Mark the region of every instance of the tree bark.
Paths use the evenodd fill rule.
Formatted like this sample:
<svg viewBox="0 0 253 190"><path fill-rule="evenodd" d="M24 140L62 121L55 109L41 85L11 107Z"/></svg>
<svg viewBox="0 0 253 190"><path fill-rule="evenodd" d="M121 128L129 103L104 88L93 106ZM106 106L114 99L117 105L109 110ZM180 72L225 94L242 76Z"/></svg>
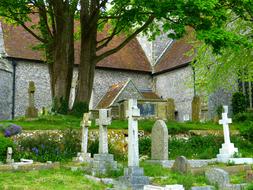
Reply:
<svg viewBox="0 0 253 190"><path fill-rule="evenodd" d="M49 71L51 79L51 85L52 95L54 106L54 111L65 114L68 110L68 106L70 93L73 74L74 58L74 14L72 13L67 5L61 4L56 2L52 5L55 13L55 23L56 29L55 33L50 50L52 55L52 64L49 64Z"/></svg>

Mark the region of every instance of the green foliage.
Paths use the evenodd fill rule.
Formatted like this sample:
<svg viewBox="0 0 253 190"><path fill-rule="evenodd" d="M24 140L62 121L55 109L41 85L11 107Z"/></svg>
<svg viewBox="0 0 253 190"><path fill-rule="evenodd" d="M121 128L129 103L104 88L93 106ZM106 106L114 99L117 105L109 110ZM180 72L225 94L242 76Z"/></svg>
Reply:
<svg viewBox="0 0 253 190"><path fill-rule="evenodd" d="M244 112L242 113L238 113L235 115L233 117L234 122L244 122L253 121L253 113L251 112Z"/></svg>
<svg viewBox="0 0 253 190"><path fill-rule="evenodd" d="M253 142L253 121L250 121L246 122L246 123L245 127L241 128L239 128L240 132L240 133L243 137L251 142Z"/></svg>
<svg viewBox="0 0 253 190"><path fill-rule="evenodd" d="M15 156L16 159L23 158L28 158L32 159L36 161L45 162L50 160L51 161L61 161L68 160L72 159L72 157L76 156L77 152L80 151L80 134L76 131L70 129L63 132L62 136L58 134L54 134L44 133L36 135L29 137L23 138L18 141L18 145L19 145L16 151Z"/></svg>
<svg viewBox="0 0 253 190"><path fill-rule="evenodd" d="M89 111L89 109L88 104L85 102L75 102L72 109L71 114L78 117L82 117L84 115L82 114Z"/></svg>
<svg viewBox="0 0 253 190"><path fill-rule="evenodd" d="M176 138L171 138L168 143L169 145L169 156L171 159L175 159L179 156L184 156L188 158L189 159L210 159L215 157L218 153L220 147L224 140L225 139L221 136L208 135L206 136L193 136L188 139ZM232 140L235 144L236 147L238 147L242 156L252 156L251 151L253 147L253 143L247 140L242 137L236 136L232 136ZM151 141L150 137L144 137L139 139L139 151L141 155L146 155L150 156L151 152Z"/></svg>
<svg viewBox="0 0 253 190"><path fill-rule="evenodd" d="M10 147L14 148L15 146L12 140L8 138L1 136L0 137L0 161L3 161L1 162L5 161L7 152L7 148Z"/></svg>
<svg viewBox="0 0 253 190"><path fill-rule="evenodd" d="M146 137L139 138L139 152L141 156L146 155L150 157L151 155L151 138L148 136L144 136Z"/></svg>
<svg viewBox="0 0 253 190"><path fill-rule="evenodd" d="M68 101L65 99L61 97L59 100L55 97L53 99L52 112L54 112L60 114L66 115L68 112Z"/></svg>
<svg viewBox="0 0 253 190"><path fill-rule="evenodd" d="M235 115L239 113L242 113L246 111L246 99L243 93L239 92L237 92L233 94L232 101L233 114Z"/></svg>

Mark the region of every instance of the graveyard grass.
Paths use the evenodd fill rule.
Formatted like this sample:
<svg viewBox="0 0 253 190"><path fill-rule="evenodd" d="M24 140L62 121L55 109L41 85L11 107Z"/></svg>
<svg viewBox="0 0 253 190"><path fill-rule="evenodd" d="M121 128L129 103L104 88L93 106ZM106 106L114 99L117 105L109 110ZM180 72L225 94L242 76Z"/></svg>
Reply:
<svg viewBox="0 0 253 190"><path fill-rule="evenodd" d="M102 190L106 188L106 186L100 183L97 183L89 180L84 177L83 172L79 171L72 172L72 171L65 169L56 169L54 170L43 170L39 171L19 172L4 172L0 173L0 187L7 190L19 189L23 189L46 190L66 190L73 189L78 190L85 189Z"/></svg>
<svg viewBox="0 0 253 190"><path fill-rule="evenodd" d="M76 129L80 129L80 124L81 118L76 117L67 115L68 116L60 115L50 115L46 116L41 116L36 119L32 119L28 120L23 117L15 120L3 121L0 122L0 125L7 125L13 123L20 126L25 130L62 130L70 128ZM220 125L209 122L205 123L199 123L189 122L181 123L173 121L168 121L167 124L170 133L177 133L186 132L190 130L222 130L222 127ZM152 127L155 121L153 120L139 120L139 130L143 130L147 132L151 132ZM128 125L127 121L117 120L113 120L112 125L108 126L109 129L127 129ZM237 129L242 128L247 126L243 123L233 123L230 128L232 129ZM93 120L91 128L89 129L93 129L97 128Z"/></svg>

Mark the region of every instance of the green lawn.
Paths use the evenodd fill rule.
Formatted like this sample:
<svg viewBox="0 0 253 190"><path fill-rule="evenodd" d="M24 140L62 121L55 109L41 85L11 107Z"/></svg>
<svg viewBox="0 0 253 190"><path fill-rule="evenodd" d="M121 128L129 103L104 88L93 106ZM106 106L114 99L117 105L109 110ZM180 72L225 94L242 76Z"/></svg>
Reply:
<svg viewBox="0 0 253 190"><path fill-rule="evenodd" d="M82 190L86 189L99 190L103 190L107 187L101 184L91 181L85 178L83 172L78 171L74 172L64 169L57 169L55 170L43 170L39 171L19 172L4 172L0 173L0 185L1 189L8 190L65 190Z"/></svg>
<svg viewBox="0 0 253 190"><path fill-rule="evenodd" d="M54 115L51 115L47 116L42 116L37 119L33 120L27 120L24 118L20 118L15 120L5 121L0 121L0 125L7 125L11 123L18 124L16 125L22 126L23 129L28 130L50 130L54 129L63 130L69 128L76 128L76 129L80 128L80 124L81 118L79 118L72 116ZM210 122L206 123L198 123L188 122L182 123L170 121L167 124L169 131L170 134L175 133L185 132L189 130L222 130L222 126ZM150 132L155 121L151 120L140 120L139 123L139 128L140 130L144 130L148 132ZM114 120L110 126L107 128L114 129L127 129L128 125L127 121L115 120ZM244 127L244 124L235 124L235 123L231 125L231 129L236 129L240 127ZM95 122L93 120L91 128L94 129L99 127L95 126Z"/></svg>

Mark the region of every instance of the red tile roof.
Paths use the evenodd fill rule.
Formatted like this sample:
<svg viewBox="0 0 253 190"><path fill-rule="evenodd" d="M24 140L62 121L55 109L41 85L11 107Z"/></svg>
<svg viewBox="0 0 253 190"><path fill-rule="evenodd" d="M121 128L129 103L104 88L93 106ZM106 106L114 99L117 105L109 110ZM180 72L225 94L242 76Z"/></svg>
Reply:
<svg viewBox="0 0 253 190"><path fill-rule="evenodd" d="M111 86L110 87L106 94L105 94L96 107L98 109L104 108L108 108L119 93L126 84L127 83L129 82L127 81L123 82L122 82L115 84L114 84Z"/></svg>
<svg viewBox="0 0 253 190"><path fill-rule="evenodd" d="M161 99L156 93L149 91L151 92L141 92L145 100L146 99Z"/></svg>
<svg viewBox="0 0 253 190"><path fill-rule="evenodd" d="M31 48L39 44L38 40L35 39L32 35L27 32L20 26L9 25L2 23L2 27L4 35L4 41L6 52L9 57L27 59L44 61L44 57L42 51L34 50ZM101 67L117 69L132 70L138 71L151 72L151 67L149 62L144 52L137 39L134 39L122 49L118 52L104 59L97 63L97 67ZM124 35L119 35L113 39L111 43L106 47L104 51L108 50L115 47L121 43L125 39ZM80 42L77 41L75 44L75 63L79 64L80 60L79 56L80 48ZM107 32L105 31L98 35L98 39L104 37L102 36L107 36ZM39 18L32 18L35 20L32 22L37 23Z"/></svg>
<svg viewBox="0 0 253 190"><path fill-rule="evenodd" d="M165 72L165 71L180 67L181 66L185 65L192 61L193 57L194 56L189 56L185 54L190 51L193 47L190 43L190 40L193 39L193 32L188 32L184 37L178 40L174 40L170 46L163 55L154 68L154 73L158 73Z"/></svg>

